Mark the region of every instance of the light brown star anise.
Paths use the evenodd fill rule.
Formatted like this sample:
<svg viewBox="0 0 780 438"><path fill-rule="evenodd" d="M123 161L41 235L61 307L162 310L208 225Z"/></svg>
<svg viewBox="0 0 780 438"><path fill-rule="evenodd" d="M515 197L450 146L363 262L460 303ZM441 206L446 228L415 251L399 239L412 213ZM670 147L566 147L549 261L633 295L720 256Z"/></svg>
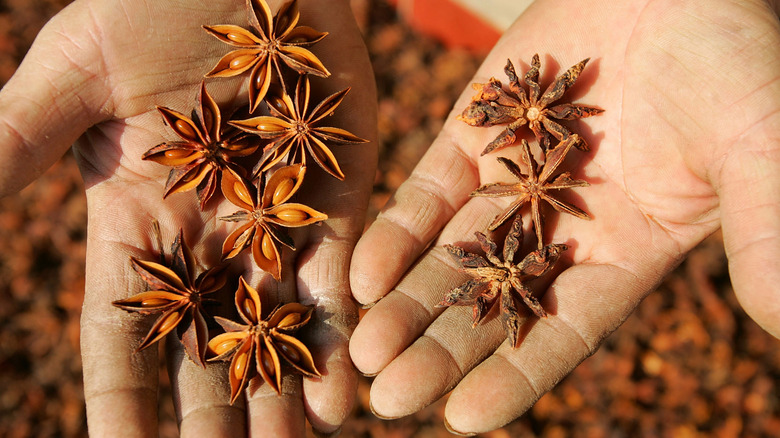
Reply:
<svg viewBox="0 0 780 438"><path fill-rule="evenodd" d="M279 243L295 251L293 239L281 228L300 227L326 220L327 215L303 204L287 202L298 190L303 180L306 168L300 164L278 168L266 183L264 177L260 178L258 190L240 178L236 178L231 174L223 178L223 191L231 202L242 209L231 215L219 218L224 221L244 222L225 239L222 249L223 259L229 259L237 255L246 248L251 246L252 254L256 265L273 276L277 281L281 279L281 257Z"/></svg>
<svg viewBox="0 0 780 438"><path fill-rule="evenodd" d="M298 81L294 100L285 92L273 92L266 96L272 116L262 116L230 122L233 126L266 139L272 139L273 143L267 147L263 156L253 171L254 176L266 171L286 157L288 164L306 163L306 149L324 171L341 180L345 178L334 155L326 145L325 141L340 144L355 144L368 142L343 129L332 127L317 126L323 119L332 114L343 100L350 88L338 92L326 98L309 112L310 88L309 78L302 76Z"/></svg>
<svg viewBox="0 0 780 438"><path fill-rule="evenodd" d="M164 107L157 107L166 123L183 141L164 142L148 150L141 158L172 167L164 189L164 198L171 194L196 189L201 210L216 191L222 173L241 173L240 168L231 162L236 158L251 155L259 148L260 140L253 136L229 126L224 121L219 107L206 90L205 86L202 82L198 98L198 106L193 110L194 115L192 119L174 110Z"/></svg>
<svg viewBox="0 0 780 438"><path fill-rule="evenodd" d="M223 42L239 48L226 54L205 77L232 77L243 73L251 69L249 80L250 113L254 111L265 96L273 79L278 79L284 88L284 80L280 65L283 63L300 74L311 74L325 78L331 74L316 56L306 48L323 39L328 33L319 31L307 26L296 26L300 17L297 0L284 4L274 17L265 0L246 0L249 23L255 32L233 25L203 26L205 30Z"/></svg>
<svg viewBox="0 0 780 438"><path fill-rule="evenodd" d="M522 220L518 215L513 222L511 229L505 239L503 250L503 260L497 255L497 244L479 231L475 233L482 249L486 253L485 257L465 251L462 247L451 245L444 245L448 252L458 260L464 271L475 277L447 293L443 301L438 304L438 307L457 306L473 306L473 327L481 322L500 298L501 321L511 345L516 346L520 324L520 319L513 291L518 294L527 307L538 317L545 318L547 314L525 283L530 280L542 276L552 269L562 252L569 247L564 244L551 244L530 253L518 264L514 264L514 258L523 241Z"/></svg>
<svg viewBox="0 0 780 438"><path fill-rule="evenodd" d="M226 332L211 339L208 344L209 361L231 360L229 368L229 379L231 387L231 405L246 386L252 374L252 365L267 383L281 396L282 363L286 362L298 372L308 377L317 377L321 376L306 345L291 335L311 320L313 308L297 303L290 303L278 306L263 320L261 299L257 291L246 283L242 276L235 297L235 304L244 325L221 317L214 317Z"/></svg>
<svg viewBox="0 0 780 438"><path fill-rule="evenodd" d="M538 53L532 58L531 69L525 74L524 81L528 87L528 93L520 83L511 60L508 60L504 70L509 79L509 88L512 94L505 91L501 82L492 77L488 83L471 85L479 93L473 97L471 103L457 118L472 126L490 126L509 123L508 127L486 146L481 155L512 144L516 141L515 131L527 124L544 150L550 149L551 136L560 141L565 140L571 133L568 128L555 120L573 120L603 113L602 109L587 105L567 103L550 106L555 102L574 84L590 58L584 60L573 66L562 75L557 77L542 95L539 80L540 63ZM581 137L577 147L583 150L589 149L586 142Z"/></svg>
<svg viewBox="0 0 780 438"><path fill-rule="evenodd" d="M512 161L502 157L496 158L520 181L516 183L489 183L478 188L469 196L480 197L491 197L518 196L506 210L495 217L488 227L491 232L496 229L517 213L524 204L530 202L533 222L539 249L544 246L542 238L542 215L540 209L540 201L544 200L552 206L557 211L571 214L582 219L591 219L584 211L551 195L549 191L577 187L585 187L590 185L586 181L572 179L569 172L564 172L553 178L553 173L562 162L572 146L579 142L579 138L576 134L572 134L554 148L545 152L546 160L540 172L537 171L537 163L532 155L527 141L522 140L521 157L522 162L528 169L528 175L525 175L518 165Z"/></svg>
<svg viewBox="0 0 780 438"><path fill-rule="evenodd" d="M190 359L205 367L205 356L208 338L208 330L203 309L203 302L209 300L202 297L221 289L226 283L226 265L219 265L203 272L195 278L196 262L191 251L184 241L181 230L171 247L171 259L167 266L163 264L131 258L133 268L149 286L150 290L123 300L114 301L112 305L129 312L136 312L142 314L161 313L145 338L138 347L137 351L143 350L161 339L177 327L178 335Z"/></svg>

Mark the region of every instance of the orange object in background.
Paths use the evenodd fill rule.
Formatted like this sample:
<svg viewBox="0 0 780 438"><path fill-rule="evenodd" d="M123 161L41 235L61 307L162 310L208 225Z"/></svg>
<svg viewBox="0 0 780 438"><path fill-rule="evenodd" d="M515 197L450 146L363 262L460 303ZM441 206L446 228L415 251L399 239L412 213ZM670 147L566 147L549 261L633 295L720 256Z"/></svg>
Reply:
<svg viewBox="0 0 780 438"><path fill-rule="evenodd" d="M441 41L449 48L462 48L477 53L486 53L493 47L507 27L531 4L533 0L390 0L396 7L403 18L416 30Z"/></svg>

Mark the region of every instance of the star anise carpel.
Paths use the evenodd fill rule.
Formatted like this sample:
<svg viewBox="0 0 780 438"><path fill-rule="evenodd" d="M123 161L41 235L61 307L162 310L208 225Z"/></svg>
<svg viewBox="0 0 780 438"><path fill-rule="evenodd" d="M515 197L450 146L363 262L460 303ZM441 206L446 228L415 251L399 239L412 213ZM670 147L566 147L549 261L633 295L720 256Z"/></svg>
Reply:
<svg viewBox="0 0 780 438"><path fill-rule="evenodd" d="M205 296L222 288L226 282L226 266L221 264L204 271L195 278L196 261L191 251L184 241L181 230L171 247L171 259L168 264L146 261L131 257L131 265L148 286L149 290L126 299L114 301L113 305L121 309L142 314L160 314L147 335L138 347L138 351L143 350L158 341L177 328L179 336L189 357L195 362L205 366L204 362L208 337L208 327L204 316L203 303L208 300Z"/></svg>
<svg viewBox="0 0 780 438"><path fill-rule="evenodd" d="M518 212L523 205L530 202L532 219L537 238L538 249L543 247L541 201L548 203L557 211L570 214L582 219L590 219L587 213L575 206L556 198L550 191L578 187L585 187L589 185L586 181L572 179L570 172L564 172L553 177L553 175L572 147L580 141L576 133L572 135L552 149L546 152L544 165L538 170L536 161L531 153L528 141L522 140L521 145L521 161L528 170L527 176L516 163L508 159L501 157L496 158L520 181L513 183L491 183L481 186L470 194L474 197L493 197L516 196L516 200L512 202L508 208L494 218L487 228L491 231L495 230Z"/></svg>
<svg viewBox="0 0 780 438"><path fill-rule="evenodd" d="M462 285L451 290L437 306L473 306L473 327L482 321L494 306L499 301L502 324L512 347L516 346L521 318L516 306L515 293L537 317L546 318L547 314L526 283L531 280L542 276L552 269L562 253L568 246L564 244L549 244L528 254L518 264L514 263L514 259L523 242L522 217L517 215L505 239L502 253L499 257L497 244L483 233L477 231L475 235L486 256L470 253L456 245L445 245L446 250L462 265L462 270L474 277Z"/></svg>
<svg viewBox="0 0 780 438"><path fill-rule="evenodd" d="M164 198L171 194L196 189L200 207L204 209L207 202L213 196L222 173L242 173L241 169L233 163L236 158L249 156L259 148L260 140L253 136L228 125L223 118L221 110L202 83L198 97L198 102L192 118L166 107L157 106L165 122L182 140L165 142L152 148L142 155L142 159L173 167L170 172L164 190Z"/></svg>
<svg viewBox="0 0 780 438"><path fill-rule="evenodd" d="M576 81L590 58L577 63L555 79L542 94L539 82L539 73L540 63L538 54L534 54L530 69L523 78L528 90L521 84L511 60L508 60L504 70L509 80L509 92L505 91L501 82L494 78L483 84L473 84L473 88L478 91L469 105L457 118L472 126L491 126L508 123L507 128L488 144L481 154L484 155L492 151L515 143L517 138L516 131L525 125L529 126L543 150L548 150L551 145L551 136L562 142L571 135L571 131L558 121L565 120L574 120L602 113L602 109L589 105L566 103L554 105ZM587 143L581 138L576 147L583 150L588 150Z"/></svg>
<svg viewBox="0 0 780 438"><path fill-rule="evenodd" d="M308 26L297 26L300 16L297 0L286 3L274 16L265 0L246 0L249 23L254 32L235 25L225 25L203 26L206 31L221 41L237 48L222 57L206 77L230 77L239 75L249 70L249 87L250 113L254 112L265 96L273 80L278 80L284 88L284 77L281 65L285 65L299 74L311 74L325 78L331 74L319 59L307 48L323 39L328 32L320 32Z"/></svg>
<svg viewBox="0 0 780 438"><path fill-rule="evenodd" d="M348 88L327 97L309 111L311 89L309 79L303 76L298 79L294 100L281 89L267 95L268 107L271 115L254 117L246 120L238 120L230 122L235 127L273 141L266 149L263 156L253 171L255 176L270 169L287 156L287 164L306 164L307 150L319 166L331 175L342 181L345 177L334 155L325 142L348 145L368 142L341 128L320 126L324 118L332 114L341 103L350 89Z"/></svg>
<svg viewBox="0 0 780 438"><path fill-rule="evenodd" d="M249 246L256 265L273 276L277 280L281 280L281 255L279 243L295 251L294 241L283 229L293 227L301 227L328 219L327 215L300 203L288 202L301 186L306 170L305 166L297 164L280 168L273 173L267 182L261 177L257 188L244 180L231 174L222 178L223 190L228 200L242 209L231 215L219 218L224 221L243 223L228 235L223 244L222 253L224 259L233 258Z"/></svg>
<svg viewBox="0 0 780 438"><path fill-rule="evenodd" d="M282 365L286 363L299 373L309 377L321 377L307 346L292 335L310 321L314 308L297 303L289 303L275 307L264 319L262 315L262 301L257 290L253 288L241 277L235 296L235 305L243 324L219 317L215 318L226 332L211 339L208 344L209 361L230 360L229 377L231 388L231 405L247 386L254 370L281 396Z"/></svg>

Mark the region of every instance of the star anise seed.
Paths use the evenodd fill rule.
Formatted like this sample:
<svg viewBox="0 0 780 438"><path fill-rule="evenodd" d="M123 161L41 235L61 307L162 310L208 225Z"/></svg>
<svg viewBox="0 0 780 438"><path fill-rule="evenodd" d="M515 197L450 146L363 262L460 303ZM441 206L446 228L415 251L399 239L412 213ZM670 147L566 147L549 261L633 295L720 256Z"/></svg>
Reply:
<svg viewBox="0 0 780 438"><path fill-rule="evenodd" d="M248 285L241 276L235 296L235 304L244 325L221 317L214 317L226 332L212 338L208 344L209 361L230 360L229 377L231 388L231 405L246 387L253 374L253 369L281 396L282 366L285 362L298 372L308 377L317 377L321 376L314 363L313 357L305 344L292 334L309 322L314 308L297 303L289 303L276 307L266 318L262 319L262 302L257 290Z"/></svg>
<svg viewBox="0 0 780 438"><path fill-rule="evenodd" d="M508 127L493 140L483 151L481 155L512 144L516 141L516 130L527 124L544 150L549 150L551 143L551 136L562 142L572 133L558 120L573 120L603 113L603 109L587 105L567 103L552 106L576 81L590 58L584 60L573 66L562 75L557 77L542 94L539 82L539 73L540 63L538 53L532 58L531 69L524 75L524 81L528 87L528 91L521 85L512 62L508 60L504 70L509 79L510 94L503 89L501 82L492 77L488 83L471 85L479 93L473 97L471 103L457 118L472 126L490 126L509 123ZM589 149L586 143L581 137L576 147L583 150Z"/></svg>
<svg viewBox="0 0 780 438"><path fill-rule="evenodd" d="M571 214L579 218L588 220L591 218L584 211L570 204L555 198L549 191L577 187L585 187L589 185L586 181L572 179L569 172L564 172L553 178L553 173L562 162L572 146L578 143L579 137L574 133L554 148L546 152L546 161L538 174L537 163L531 154L529 145L526 140L522 140L521 157L523 163L529 168L528 175L524 174L518 165L512 161L502 157L496 158L520 181L516 183L489 183L478 188L469 196L480 197L491 197L518 196L506 210L495 217L488 227L491 232L496 229L517 213L524 204L530 202L532 218L537 237L538 249L544 246L542 238L542 216L539 205L542 200L548 203L557 211Z"/></svg>
<svg viewBox="0 0 780 438"><path fill-rule="evenodd" d="M202 26L206 31L221 41L238 48L226 54L205 77L230 77L239 75L251 69L249 80L250 113L254 112L267 93L272 80L276 79L284 85L284 80L281 68L282 63L300 74L311 74L327 78L330 74L321 61L307 48L323 39L328 33L319 31L307 26L296 26L300 17L297 0L287 3L273 17L269 6L265 0L246 0L249 23L255 32L233 25Z"/></svg>
<svg viewBox="0 0 780 438"><path fill-rule="evenodd" d="M438 305L439 307L458 306L473 306L473 326L476 327L490 311L496 302L500 302L501 321L511 346L516 347L521 319L515 301L514 291L534 314L542 319L548 316L546 312L525 283L530 280L544 275L551 270L563 251L569 248L564 244L551 244L530 253L518 264L514 264L514 258L523 241L522 218L518 215L513 221L511 229L504 240L503 257L499 257L496 243L480 232L475 233L476 237L485 253L484 257L480 255L467 252L463 248L453 245L444 245L448 252L459 261L463 270L474 277L459 287L452 289Z"/></svg>

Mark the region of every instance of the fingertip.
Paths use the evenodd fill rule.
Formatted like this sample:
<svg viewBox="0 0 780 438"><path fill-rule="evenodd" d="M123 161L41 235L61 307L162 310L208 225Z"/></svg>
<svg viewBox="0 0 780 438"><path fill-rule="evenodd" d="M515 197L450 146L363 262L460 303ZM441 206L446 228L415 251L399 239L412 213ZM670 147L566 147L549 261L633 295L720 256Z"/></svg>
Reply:
<svg viewBox="0 0 780 438"><path fill-rule="evenodd" d="M444 410L445 421L449 429L456 433L466 436L486 432L500 428L521 415L537 400L530 385L520 383L524 380L514 378L519 373L510 363L505 361L499 356L493 356L471 371L450 394ZM512 402L497 404L492 402L496 400L507 400ZM501 381L502 385L492 385L487 382Z"/></svg>
<svg viewBox="0 0 780 438"><path fill-rule="evenodd" d="M373 376L377 374L381 369L381 363L386 361L374 354L373 341L378 334L378 325L374 323L370 310L364 317L355 329L349 341L349 351L350 357L355 367L361 374Z"/></svg>
<svg viewBox="0 0 780 438"><path fill-rule="evenodd" d="M740 304L748 315L763 329L780 340L780 292L777 287L780 282L780 262L764 257L771 248L753 248L758 256L755 260L749 260L753 257L746 254L738 258L732 258L729 264L730 273L736 296Z"/></svg>
<svg viewBox="0 0 780 438"><path fill-rule="evenodd" d="M376 375L381 371L413 341L419 334L422 325L427 324L423 309L417 309L397 294L389 295L373 308L366 313L355 329L349 343L349 352L353 363L359 372L365 375Z"/></svg>
<svg viewBox="0 0 780 438"><path fill-rule="evenodd" d="M777 195L777 186L780 181L777 172L780 167L780 160L769 152L761 151L730 155L722 165L718 180L714 183L720 197L721 223L725 248L729 263L729 271L736 295L740 303L749 316L765 330L774 336L780 338L780 281L780 210L780 205L773 201Z"/></svg>
<svg viewBox="0 0 780 438"><path fill-rule="evenodd" d="M313 429L322 436L333 436L350 415L356 399L358 381L356 372L345 352L333 358L324 365L323 377L318 379L304 379L303 385L304 391L304 401L307 417Z"/></svg>
<svg viewBox="0 0 780 438"><path fill-rule="evenodd" d="M404 236L399 235L398 229L381 218L379 218L359 240L355 247L350 269L350 284L354 299L363 305L369 305L378 301L388 293L398 280L407 266L403 256L413 251L405 241Z"/></svg>
<svg viewBox="0 0 780 438"><path fill-rule="evenodd" d="M374 414L381 418L393 419L412 414L424 408L443 396L450 386L458 371L447 351L430 338L423 337L413 346L386 367L375 377L370 390L371 409Z"/></svg>

